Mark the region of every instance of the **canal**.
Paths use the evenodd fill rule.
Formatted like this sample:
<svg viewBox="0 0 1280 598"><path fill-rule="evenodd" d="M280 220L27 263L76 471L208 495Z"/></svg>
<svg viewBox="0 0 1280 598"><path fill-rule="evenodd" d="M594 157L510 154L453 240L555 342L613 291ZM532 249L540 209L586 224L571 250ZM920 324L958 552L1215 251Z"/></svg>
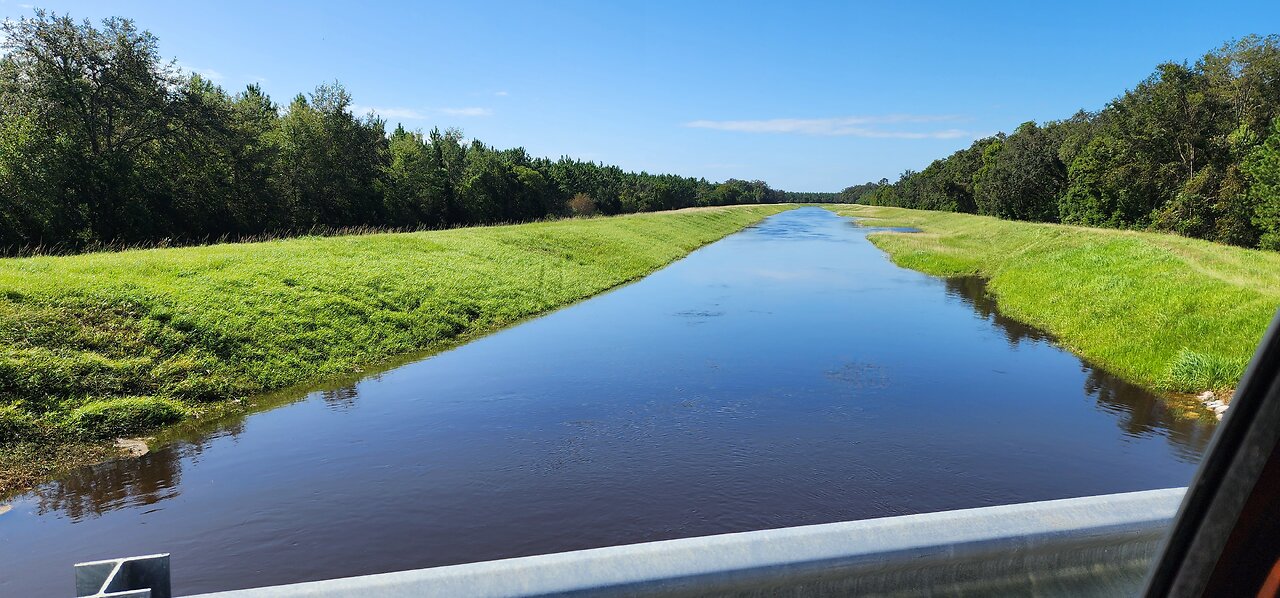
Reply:
<svg viewBox="0 0 1280 598"><path fill-rule="evenodd" d="M70 596L74 562L171 551L174 589L181 594L313 580L635 542L1186 485L1208 441L1213 425L1175 418L1155 396L1088 365L1039 332L1002 316L978 279L943 280L896 267L865 238L872 230L820 208L802 208L778 214L635 283L451 350L360 379L287 397L274 409L180 434L145 456L88 467L9 500L0 510L0 596Z"/></svg>

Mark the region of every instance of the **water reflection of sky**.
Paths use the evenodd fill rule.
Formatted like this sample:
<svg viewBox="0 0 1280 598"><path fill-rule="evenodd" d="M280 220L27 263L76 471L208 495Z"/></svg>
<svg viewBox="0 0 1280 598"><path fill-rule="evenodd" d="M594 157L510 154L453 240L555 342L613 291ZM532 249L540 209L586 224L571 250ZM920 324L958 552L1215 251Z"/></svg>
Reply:
<svg viewBox="0 0 1280 598"><path fill-rule="evenodd" d="M1040 333L1000 315L979 279L940 280L894 266L864 238L869 230L817 208L790 211L697 252L645 280L422 361L335 386L244 419L189 433L141 458L89 467L11 501L14 510L0 515L0 595L46 594L48 579L69 579L72 562L172 551L175 588L185 594L650 540L1171 486L1186 485L1213 426L1174 418L1156 397L1088 366Z"/></svg>

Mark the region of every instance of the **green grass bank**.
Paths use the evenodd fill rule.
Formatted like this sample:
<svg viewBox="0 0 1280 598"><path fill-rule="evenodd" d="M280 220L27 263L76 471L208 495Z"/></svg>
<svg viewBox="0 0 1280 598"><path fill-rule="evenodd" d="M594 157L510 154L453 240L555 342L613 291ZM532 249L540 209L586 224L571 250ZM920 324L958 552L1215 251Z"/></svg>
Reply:
<svg viewBox="0 0 1280 598"><path fill-rule="evenodd" d="M256 243L0 260L0 494L105 453L104 440L148 432L185 419L216 416L236 410L243 397L359 371L399 355L443 348L641 277L698 248L791 206L739 206L429 232L302 238Z"/></svg>
<svg viewBox="0 0 1280 598"><path fill-rule="evenodd" d="M1224 395L1235 386L1280 303L1280 253L1240 248L1166 234L1009 221L974 215L866 206L831 206L838 214L873 219L867 224L918 227L923 233L875 233L869 238L899 265L939 276L979 275L986 278L1004 313L1054 334L1061 344L1085 358L1130 381L1164 393L1187 393L1213 390Z"/></svg>

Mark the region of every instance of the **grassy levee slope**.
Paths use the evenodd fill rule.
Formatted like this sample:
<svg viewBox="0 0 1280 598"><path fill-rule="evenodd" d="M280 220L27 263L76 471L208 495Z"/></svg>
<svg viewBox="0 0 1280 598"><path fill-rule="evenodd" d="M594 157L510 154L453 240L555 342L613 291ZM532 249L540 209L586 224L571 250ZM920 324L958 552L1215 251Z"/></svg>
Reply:
<svg viewBox="0 0 1280 598"><path fill-rule="evenodd" d="M869 238L899 265L939 276L979 275L989 279L989 288L1006 314L1053 333L1065 347L1122 377L1152 389L1168 392L1230 391L1236 384L1280 303L1280 253L1240 248L1166 234L1008 221L973 215L863 206L832 207L839 214L874 219L866 224L916 227L923 233L875 233Z"/></svg>
<svg viewBox="0 0 1280 598"><path fill-rule="evenodd" d="M185 418L230 410L228 400L353 372L403 353L432 350L592 295L643 276L705 244L712 242L790 206L743 206L416 233L302 238L256 243L0 260L0 489L31 477L35 461L47 461L46 468L57 468L58 455L42 454L32 446L66 445L141 433Z"/></svg>

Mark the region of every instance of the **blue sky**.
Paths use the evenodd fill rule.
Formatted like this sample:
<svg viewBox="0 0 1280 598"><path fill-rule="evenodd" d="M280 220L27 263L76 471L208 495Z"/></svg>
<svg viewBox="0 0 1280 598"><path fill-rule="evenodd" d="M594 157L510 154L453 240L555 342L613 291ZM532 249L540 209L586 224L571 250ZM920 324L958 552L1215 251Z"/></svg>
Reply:
<svg viewBox="0 0 1280 598"><path fill-rule="evenodd" d="M342 81L362 109L371 108L409 128L460 127L470 136L500 147L523 146L536 155L567 155L643 170L707 177L761 179L783 189L828 191L922 167L978 138L1032 120L1064 118L1081 108L1095 109L1150 74L1158 62L1190 60L1236 36L1280 32L1280 2L994 2L880 3L591 1L587 2L176 2L0 0L0 17L29 15L32 5L96 20L109 15L128 16L160 38L162 52L232 91L256 80L280 104L322 82Z"/></svg>

